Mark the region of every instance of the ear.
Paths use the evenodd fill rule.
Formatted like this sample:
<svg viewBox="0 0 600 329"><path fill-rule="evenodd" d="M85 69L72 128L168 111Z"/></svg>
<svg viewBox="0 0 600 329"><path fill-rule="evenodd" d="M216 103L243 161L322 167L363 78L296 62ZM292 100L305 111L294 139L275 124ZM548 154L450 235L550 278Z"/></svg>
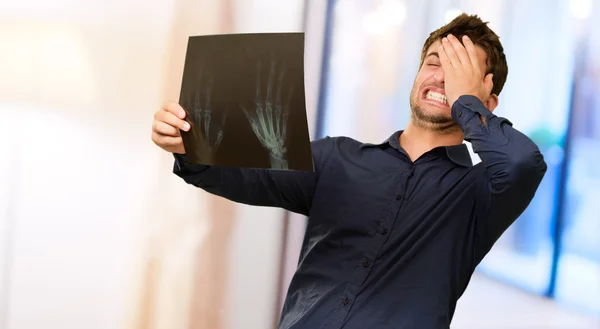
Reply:
<svg viewBox="0 0 600 329"><path fill-rule="evenodd" d="M498 96L495 94L491 94L484 104L492 113L497 106L498 106L499 102Z"/></svg>

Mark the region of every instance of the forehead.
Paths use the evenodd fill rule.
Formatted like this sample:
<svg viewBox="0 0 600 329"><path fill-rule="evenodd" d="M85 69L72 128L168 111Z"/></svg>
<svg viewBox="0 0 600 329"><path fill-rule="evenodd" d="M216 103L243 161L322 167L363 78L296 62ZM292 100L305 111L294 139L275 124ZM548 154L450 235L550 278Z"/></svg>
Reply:
<svg viewBox="0 0 600 329"><path fill-rule="evenodd" d="M475 45L476 52L480 63L487 63L487 58L488 56L486 51L481 46L477 45ZM437 40L428 48L425 54L425 56L429 55L430 53L437 52L439 48L442 44L441 40Z"/></svg>

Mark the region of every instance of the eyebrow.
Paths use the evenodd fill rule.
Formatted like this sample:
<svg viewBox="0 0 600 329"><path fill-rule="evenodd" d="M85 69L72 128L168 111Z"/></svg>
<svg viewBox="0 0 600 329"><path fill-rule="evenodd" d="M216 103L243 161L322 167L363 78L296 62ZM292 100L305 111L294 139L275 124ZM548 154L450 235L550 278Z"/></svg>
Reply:
<svg viewBox="0 0 600 329"><path fill-rule="evenodd" d="M431 56L435 56L439 58L439 53L437 52L431 52L424 58L426 59L430 57Z"/></svg>

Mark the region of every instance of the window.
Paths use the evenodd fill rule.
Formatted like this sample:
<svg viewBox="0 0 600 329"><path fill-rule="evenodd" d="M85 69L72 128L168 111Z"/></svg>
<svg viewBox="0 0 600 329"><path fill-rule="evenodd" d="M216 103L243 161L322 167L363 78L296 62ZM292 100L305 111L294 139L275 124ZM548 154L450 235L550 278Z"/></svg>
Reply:
<svg viewBox="0 0 600 329"><path fill-rule="evenodd" d="M600 314L600 212L598 207L600 200L600 60L598 56L600 50L600 5L595 10L595 19L590 19L587 34L580 36L580 48L575 75L573 95L567 171L562 211L559 222L562 229L560 233L562 240L558 265L556 292L557 299Z"/></svg>

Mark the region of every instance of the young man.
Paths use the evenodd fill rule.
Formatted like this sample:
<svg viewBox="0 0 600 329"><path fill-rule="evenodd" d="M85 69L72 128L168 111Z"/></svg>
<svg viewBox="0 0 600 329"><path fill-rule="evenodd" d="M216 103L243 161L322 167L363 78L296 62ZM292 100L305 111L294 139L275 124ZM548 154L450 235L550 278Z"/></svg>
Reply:
<svg viewBox="0 0 600 329"><path fill-rule="evenodd" d="M175 154L174 172L185 181L209 192L244 204L279 207L308 216L309 221L297 270L290 285L279 328L311 329L328 328L362 329L405 328L431 329L449 328L457 301L465 290L475 268L502 234L529 205L546 171L546 165L538 147L507 120L493 114L508 71L502 46L497 35L477 17L464 14L430 35L424 45L420 67L410 96L411 120L405 130L397 132L381 144L364 144L347 137L326 138L311 142L316 172L293 172L195 165L187 164L179 129L186 130L183 108L172 102L156 113L153 134L153 141L167 151ZM470 141L483 162L473 166L463 140Z"/></svg>

